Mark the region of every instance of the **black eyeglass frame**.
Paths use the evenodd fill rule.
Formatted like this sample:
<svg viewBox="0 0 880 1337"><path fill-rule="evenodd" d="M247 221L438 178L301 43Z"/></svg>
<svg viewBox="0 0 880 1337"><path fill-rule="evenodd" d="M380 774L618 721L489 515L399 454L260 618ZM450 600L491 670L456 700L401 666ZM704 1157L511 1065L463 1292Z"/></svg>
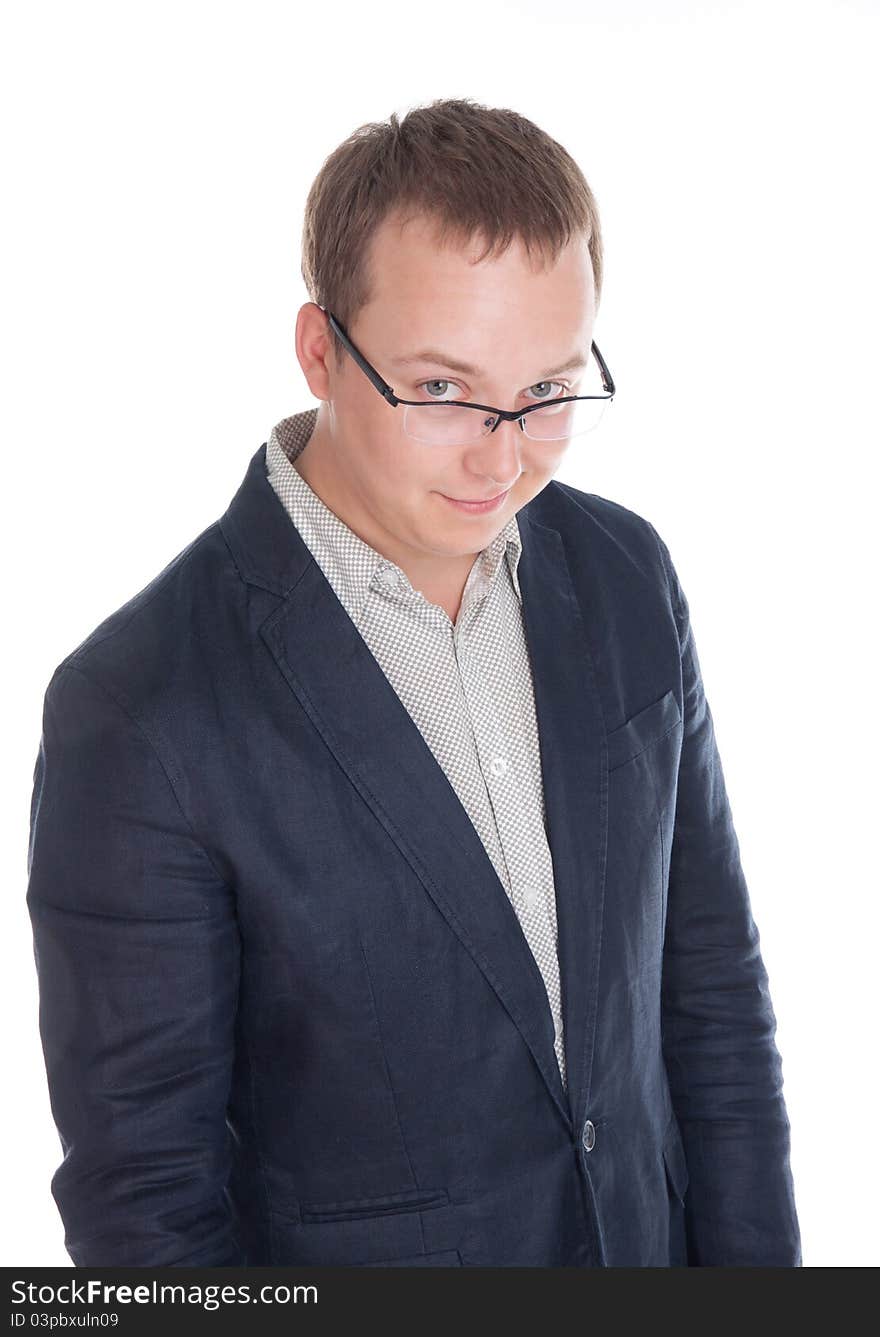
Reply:
<svg viewBox="0 0 880 1337"><path fill-rule="evenodd" d="M601 395L581 395L560 397L551 401L538 403L521 410L504 410L483 404L460 401L412 401L398 397L392 388L353 343L345 329L332 313L322 307L331 326L350 355L382 396L391 406L406 405L417 407L445 407L456 406L488 412L496 416L496 421L488 435L495 431L502 421L518 421L524 434L525 427L521 420L526 415L551 403L555 405L582 400L595 400L612 401L616 392L615 383L595 341L591 342L591 351L597 361L606 393Z"/></svg>

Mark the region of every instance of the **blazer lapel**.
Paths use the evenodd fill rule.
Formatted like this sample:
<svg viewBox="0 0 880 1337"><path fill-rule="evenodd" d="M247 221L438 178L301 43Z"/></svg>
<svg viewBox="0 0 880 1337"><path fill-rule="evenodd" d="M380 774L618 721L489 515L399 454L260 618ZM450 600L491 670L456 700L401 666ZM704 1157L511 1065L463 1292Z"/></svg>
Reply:
<svg viewBox="0 0 880 1337"><path fill-rule="evenodd" d="M532 663L548 830L556 894L558 941L569 1108L574 1131L579 1130L588 1100L596 1023L605 880L607 833L607 755L606 730L591 650L560 532L533 519L527 505L519 514L523 548L519 569L527 637Z"/></svg>
<svg viewBox="0 0 880 1337"><path fill-rule="evenodd" d="M564 1120L576 1129L586 1097L594 1031L602 912L606 828L604 727L584 629L559 532L529 518L527 506L518 513L523 546L518 569L534 676L548 828L556 888L563 1012L569 1093L566 1099L553 1048L553 1025L544 983L509 899L467 813L422 736L265 478L265 445L254 456L247 477L221 523L243 575L283 596L279 606L258 629L296 698L351 781L391 837L454 932L482 972L523 1037Z"/></svg>

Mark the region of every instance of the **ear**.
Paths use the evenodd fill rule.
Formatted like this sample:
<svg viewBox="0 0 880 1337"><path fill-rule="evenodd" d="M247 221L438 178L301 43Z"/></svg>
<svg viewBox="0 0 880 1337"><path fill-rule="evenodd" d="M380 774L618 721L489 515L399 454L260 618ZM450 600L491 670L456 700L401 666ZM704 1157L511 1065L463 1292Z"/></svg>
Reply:
<svg viewBox="0 0 880 1337"><path fill-rule="evenodd" d="M295 334L295 345L296 355L312 395L317 399L327 401L331 399L332 381L342 373L336 366L332 338L326 313L316 303L309 301L302 306L297 315Z"/></svg>

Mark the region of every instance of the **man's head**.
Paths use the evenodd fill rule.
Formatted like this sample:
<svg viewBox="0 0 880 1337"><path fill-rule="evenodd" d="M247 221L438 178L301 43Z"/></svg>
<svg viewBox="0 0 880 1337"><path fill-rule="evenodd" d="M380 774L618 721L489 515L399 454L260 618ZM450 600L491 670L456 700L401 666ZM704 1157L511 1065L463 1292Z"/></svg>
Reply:
<svg viewBox="0 0 880 1337"><path fill-rule="evenodd" d="M432 446L411 439L403 430L403 408L388 405L328 326L325 309L337 317L359 349L402 399L461 399L506 408L526 407L549 395L578 392L586 367L549 375L577 353L588 360L602 277L602 248L595 201L582 174L565 150L532 123L510 111L483 108L466 101L445 101L355 132L327 159L309 194L303 241L303 275L312 300L301 308L297 322L297 354L312 393L322 402L315 434L302 458L303 474L329 505L357 532L411 574L451 560L466 575L467 563L552 478L568 442L534 442L510 421L472 444ZM466 514L445 499L484 499L510 487L501 507L484 515ZM414 354L430 349L447 356L410 361ZM449 358L474 370L452 369Z"/></svg>

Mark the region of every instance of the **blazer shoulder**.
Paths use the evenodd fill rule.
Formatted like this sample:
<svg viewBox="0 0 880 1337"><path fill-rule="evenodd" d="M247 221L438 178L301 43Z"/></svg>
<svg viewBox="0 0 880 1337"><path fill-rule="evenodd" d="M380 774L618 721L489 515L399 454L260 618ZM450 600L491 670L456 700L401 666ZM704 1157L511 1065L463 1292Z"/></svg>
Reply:
<svg viewBox="0 0 880 1337"><path fill-rule="evenodd" d="M615 500L579 489L554 479L545 491L546 503L543 514L574 547L590 538L614 551L616 555L632 562L645 574L667 586L668 581L663 542L655 527L647 517Z"/></svg>
<svg viewBox="0 0 880 1337"><path fill-rule="evenodd" d="M217 520L199 533L164 566L149 582L106 616L73 647L54 668L46 690L47 695L67 667L76 669L134 709L140 696L152 694L161 682L168 683L191 650L194 638L200 639L217 607L218 566L230 558Z"/></svg>
<svg viewBox="0 0 880 1337"><path fill-rule="evenodd" d="M630 531L647 531L650 527L650 522L639 513L608 497L585 491L558 480L553 480L548 490L560 494L562 499L584 511L609 530L622 533Z"/></svg>

